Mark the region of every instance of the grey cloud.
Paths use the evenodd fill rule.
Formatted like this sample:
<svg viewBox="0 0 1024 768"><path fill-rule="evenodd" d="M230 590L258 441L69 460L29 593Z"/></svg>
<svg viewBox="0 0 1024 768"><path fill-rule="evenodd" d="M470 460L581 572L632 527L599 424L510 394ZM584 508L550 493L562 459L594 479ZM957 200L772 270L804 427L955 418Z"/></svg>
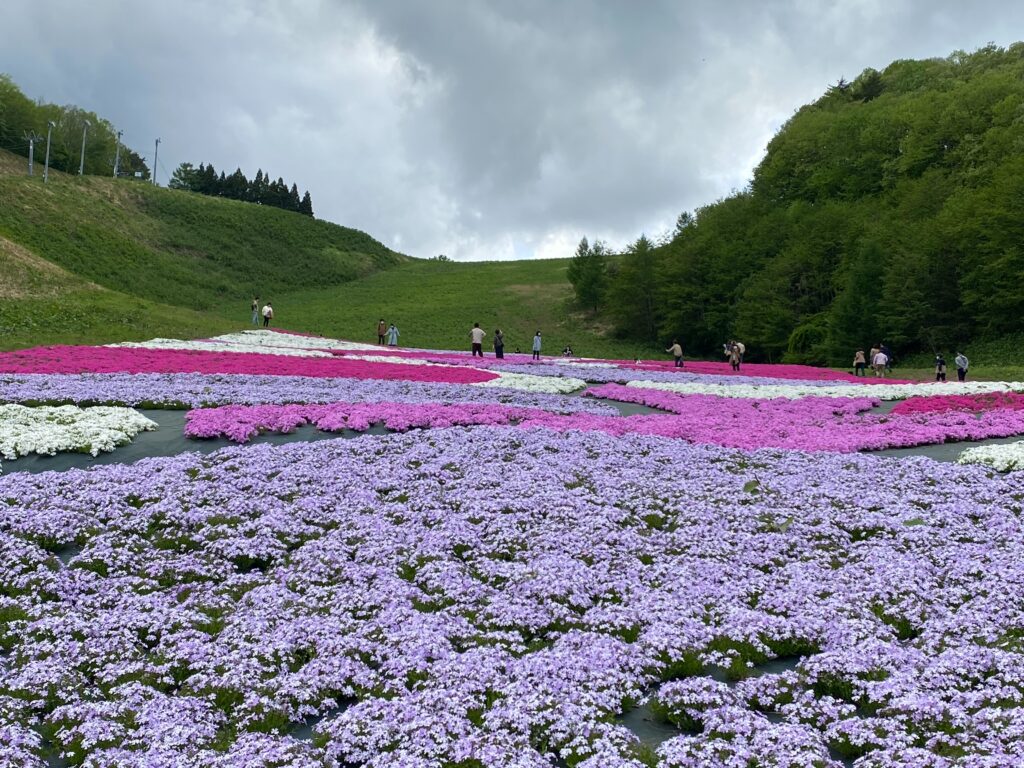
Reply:
<svg viewBox="0 0 1024 768"><path fill-rule="evenodd" d="M567 254L583 233L621 245L644 231L651 235L670 227L679 212L706 204L744 185L771 135L802 104L817 97L830 82L903 58L946 55L953 50L1014 41L1024 10L1001 2L968 3L877 0L768 0L741 2L481 0L221 1L12 0L0 32L0 64L30 95L92 108L121 126L134 149L151 156L153 137L162 136L161 163L169 171L184 159L254 173L258 166L310 189L319 216L365 230L419 257L443 252L458 259Z"/></svg>

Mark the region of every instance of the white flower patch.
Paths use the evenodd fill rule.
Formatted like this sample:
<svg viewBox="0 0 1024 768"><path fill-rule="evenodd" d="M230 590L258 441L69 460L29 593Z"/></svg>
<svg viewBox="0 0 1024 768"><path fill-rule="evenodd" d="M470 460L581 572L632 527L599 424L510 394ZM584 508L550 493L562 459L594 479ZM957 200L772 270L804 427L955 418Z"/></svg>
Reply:
<svg viewBox="0 0 1024 768"><path fill-rule="evenodd" d="M239 332L212 337L211 341L252 346L315 350L379 351L380 346L364 344L323 337L304 336L265 330L247 330Z"/></svg>
<svg viewBox="0 0 1024 768"><path fill-rule="evenodd" d="M661 390L685 395L700 394L739 398L780 398L797 399L805 397L845 397L868 398L883 400L900 400L912 397L944 395L970 395L1000 392L1024 392L1024 382L961 382L905 384L878 384L870 385L846 384L835 386L810 386L797 383L790 385L769 384L761 385L753 384L729 385L693 382L677 383L635 380L627 383L627 387Z"/></svg>
<svg viewBox="0 0 1024 768"><path fill-rule="evenodd" d="M977 464L984 465L1003 472L1007 471L1024 469L1024 440L1013 443L998 445L981 446L970 448L962 452L956 461L961 464Z"/></svg>
<svg viewBox="0 0 1024 768"><path fill-rule="evenodd" d="M339 359L350 360L355 360L379 363L384 363L410 365L422 365L440 367L455 367L432 362L419 358L407 358L394 355L351 355L347 354L343 356L339 356Z"/></svg>
<svg viewBox="0 0 1024 768"><path fill-rule="evenodd" d="M101 451L110 451L131 441L139 432L157 430L158 424L130 408L101 406L84 408L74 406L30 407L19 405L0 405L0 456L10 460L33 453L52 455L64 451L87 452L94 456Z"/></svg>
<svg viewBox="0 0 1024 768"><path fill-rule="evenodd" d="M216 352L252 353L315 358L325 358L334 357L328 351L268 345L259 343L235 343L213 340L185 340L158 338L143 342L122 342L105 346L116 347L168 350Z"/></svg>
<svg viewBox="0 0 1024 768"><path fill-rule="evenodd" d="M483 387L499 387L537 393L560 394L568 394L586 387L586 382L580 379L567 377L546 376L494 371L490 371L497 374L499 378L469 385Z"/></svg>

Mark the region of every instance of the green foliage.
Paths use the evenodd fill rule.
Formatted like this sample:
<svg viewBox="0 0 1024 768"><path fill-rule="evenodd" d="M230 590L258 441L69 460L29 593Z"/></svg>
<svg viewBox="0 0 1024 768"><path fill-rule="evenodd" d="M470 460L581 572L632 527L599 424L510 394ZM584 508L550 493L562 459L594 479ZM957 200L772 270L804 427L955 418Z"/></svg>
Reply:
<svg viewBox="0 0 1024 768"><path fill-rule="evenodd" d="M113 175L117 141L116 129L110 122L93 113L75 106L65 106L33 101L25 96L9 76L0 72L0 148L25 157L29 155L29 145L26 136L31 133L42 137L42 141L36 143L37 174L41 175L43 171L48 124L52 121L50 168L77 174L82 160L82 141L86 120L89 124L86 132L84 173L109 176ZM121 146L119 174L132 176L137 170L147 179L150 172L140 156L129 148Z"/></svg>
<svg viewBox="0 0 1024 768"><path fill-rule="evenodd" d="M840 81L816 102L801 108L771 141L748 189L679 219L673 237L647 260L657 277L652 313L638 269L615 278L603 312L622 334L645 341L653 335L641 318L651 314L662 337L679 337L694 354L715 354L728 337L744 340L748 359L849 365L855 351L884 340L900 354L950 352L963 342L1024 332L1024 222L1019 213L1024 206L1024 42L1003 49L991 45L972 53L957 52L946 59L895 62L881 72L869 68L851 82ZM637 260L624 258L623 272Z"/></svg>
<svg viewBox="0 0 1024 768"><path fill-rule="evenodd" d="M638 339L649 343L656 341L660 309L656 299L657 287L657 278L655 273L656 253L653 243L642 234L639 239L628 248L615 275L611 279L609 290L609 306L617 334L624 337Z"/></svg>
<svg viewBox="0 0 1024 768"><path fill-rule="evenodd" d="M581 241L574 256L570 261L567 273L568 278L573 287L577 301L581 306L596 312L605 298L608 282L606 258L608 251L604 243L597 241L591 248L585 236Z"/></svg>
<svg viewBox="0 0 1024 768"><path fill-rule="evenodd" d="M312 201L308 191L300 198L296 184L289 189L281 177L272 182L259 169L254 180L249 180L239 168L227 177L223 171L218 177L212 164L208 165L201 164L198 168L187 162L179 165L172 175L168 186L173 189L195 192L202 194L264 205L313 216Z"/></svg>

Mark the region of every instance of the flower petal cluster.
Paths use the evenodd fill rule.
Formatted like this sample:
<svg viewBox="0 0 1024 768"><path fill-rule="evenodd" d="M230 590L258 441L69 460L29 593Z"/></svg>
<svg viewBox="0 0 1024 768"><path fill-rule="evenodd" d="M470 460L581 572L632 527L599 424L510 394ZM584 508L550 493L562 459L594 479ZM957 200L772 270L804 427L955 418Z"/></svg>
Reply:
<svg viewBox="0 0 1024 768"><path fill-rule="evenodd" d="M640 435L479 426L306 444L245 446L89 470L0 476L0 744L19 765L40 766L51 748L69 762L102 768L155 765L237 768L252 766L545 766L640 768L653 758L616 717L650 695L682 730L656 749L660 766L829 766L841 755L872 768L931 765L935 754L957 755L963 765L1013 766L1024 748L1024 606L1019 599L1024 549L1019 476L935 462L764 450L749 452Z"/></svg>
<svg viewBox="0 0 1024 768"><path fill-rule="evenodd" d="M874 398L880 400L900 400L908 398L942 395L982 395L994 393L1024 392L1024 382L996 382L886 383L828 386L810 386L804 382L786 385L750 383L732 386L700 381L675 383L660 381L632 380L625 386L659 390L681 394L706 394L724 397L768 399L783 398L796 399L813 396L828 397Z"/></svg>
<svg viewBox="0 0 1024 768"><path fill-rule="evenodd" d="M64 451L75 451L88 453L94 456L103 451L112 451L118 446L128 443L141 431L155 430L159 425L131 409L118 407L101 407L79 408L71 405L52 407L28 407L20 405L0 405L0 457L12 459L33 453L52 455Z"/></svg>
<svg viewBox="0 0 1024 768"><path fill-rule="evenodd" d="M1009 444L978 446L967 449L960 454L956 461L961 464L978 464L987 466L999 471L1024 470L1024 441L1018 441Z"/></svg>

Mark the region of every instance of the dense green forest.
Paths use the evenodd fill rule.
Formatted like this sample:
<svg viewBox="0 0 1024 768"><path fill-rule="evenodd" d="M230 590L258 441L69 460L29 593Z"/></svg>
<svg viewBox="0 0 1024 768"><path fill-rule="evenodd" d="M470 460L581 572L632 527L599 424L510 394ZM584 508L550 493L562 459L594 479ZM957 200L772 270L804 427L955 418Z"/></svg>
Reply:
<svg viewBox="0 0 1024 768"><path fill-rule="evenodd" d="M839 81L814 103L800 108L772 140L747 189L680 218L674 234L659 246L642 237L615 263L588 253L594 249L582 243L571 272L581 307L597 308L597 319L611 322L619 336L650 342L681 338L688 355L714 354L727 338L742 338L752 359L848 365L854 350L884 340L900 355L953 349L970 341L991 340L1024 330L1024 42L1003 49L993 46L943 59L897 61L880 72L869 68L851 82ZM592 292L603 278L608 284L598 300Z"/></svg>
<svg viewBox="0 0 1024 768"><path fill-rule="evenodd" d="M297 185L293 183L290 189L281 177L274 181L260 169L251 181L239 168L229 176L222 170L218 176L213 164L200 164L198 168L187 162L178 166L170 180L168 187L197 193L275 207L313 217L312 199L308 191L300 198Z"/></svg>
<svg viewBox="0 0 1024 768"><path fill-rule="evenodd" d="M133 176L138 172L144 180L149 178L150 170L142 158L130 148L121 144L119 153L117 130L110 122L94 113L72 105L60 105L33 101L24 94L8 75L0 73L0 148L28 158L29 152L29 137L36 136L35 151L36 173L42 175L45 158L47 133L50 134L50 168L76 174L82 164L84 135L84 174L113 176L116 159L119 176Z"/></svg>

